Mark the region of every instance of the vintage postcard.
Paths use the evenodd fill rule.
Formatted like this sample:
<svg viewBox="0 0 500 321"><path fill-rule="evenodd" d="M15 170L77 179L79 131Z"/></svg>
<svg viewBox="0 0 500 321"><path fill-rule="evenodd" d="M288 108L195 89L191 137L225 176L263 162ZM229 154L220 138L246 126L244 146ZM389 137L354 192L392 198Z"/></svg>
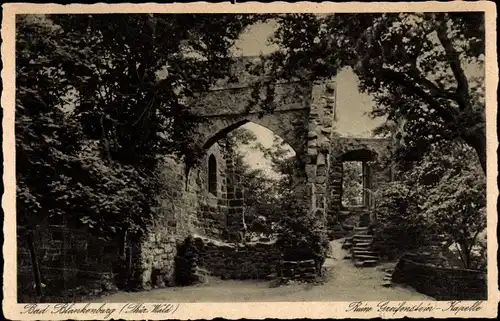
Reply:
<svg viewBox="0 0 500 321"><path fill-rule="evenodd" d="M20 320L189 319L340 318L458 318L495 317L499 300L497 257L497 146L496 123L498 74L496 40L496 5L492 2L329 3L161 4L3 4L2 39L2 82L4 182L4 309L6 318Z"/></svg>

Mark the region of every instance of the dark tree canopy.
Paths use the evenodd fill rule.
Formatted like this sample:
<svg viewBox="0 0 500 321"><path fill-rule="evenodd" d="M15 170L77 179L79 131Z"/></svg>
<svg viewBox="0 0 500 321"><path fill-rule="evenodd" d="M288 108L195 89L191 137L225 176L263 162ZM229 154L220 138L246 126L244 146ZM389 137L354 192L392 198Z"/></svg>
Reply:
<svg viewBox="0 0 500 321"><path fill-rule="evenodd" d="M159 159L167 154L175 154L190 161L189 156L195 156L190 139L194 121L183 102L196 91L206 90L218 79L227 77L231 62L230 49L243 30L259 18L253 15L133 14L18 15L16 23L16 131L18 199L18 219L21 225L33 228L50 216L68 214L67 218L81 222L101 235L123 229L138 232L146 228L153 215L154 197L158 187L155 170Z"/></svg>
<svg viewBox="0 0 500 321"><path fill-rule="evenodd" d="M340 68L351 67L359 77L361 90L374 96L376 106L372 113L374 117L388 117L388 124L378 129L379 133L395 130L400 133L401 159L414 161L419 159L433 142L461 139L474 149L484 170L486 165L485 111L484 90L484 14L472 12L456 13L407 13L314 15L306 14L281 15L278 19L279 27L274 40L282 49L270 57L275 73L279 75L304 77L310 80L333 77Z"/></svg>

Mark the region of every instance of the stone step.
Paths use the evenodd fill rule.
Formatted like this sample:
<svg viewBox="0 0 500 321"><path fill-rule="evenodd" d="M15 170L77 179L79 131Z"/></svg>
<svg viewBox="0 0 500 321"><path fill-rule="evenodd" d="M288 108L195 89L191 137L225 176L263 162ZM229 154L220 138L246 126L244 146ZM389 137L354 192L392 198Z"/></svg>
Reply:
<svg viewBox="0 0 500 321"><path fill-rule="evenodd" d="M375 266L378 262L378 260L365 260L361 261L355 261L355 266L358 267L371 267Z"/></svg>
<svg viewBox="0 0 500 321"><path fill-rule="evenodd" d="M382 286L385 287L391 287L394 285L392 283L388 282L386 283L382 283Z"/></svg>
<svg viewBox="0 0 500 321"><path fill-rule="evenodd" d="M363 236L370 235L370 231L366 230L368 231L356 231L353 237L359 236ZM372 235L371 235L372 237L374 236Z"/></svg>
<svg viewBox="0 0 500 321"><path fill-rule="evenodd" d="M356 247L357 245L362 246L371 246L373 245L373 241L368 239L357 239L356 241L355 239L353 243Z"/></svg>
<svg viewBox="0 0 500 321"><path fill-rule="evenodd" d="M354 234L354 236L357 235L372 235L372 233L370 229L366 228L367 229L359 229L353 230Z"/></svg>
<svg viewBox="0 0 500 321"><path fill-rule="evenodd" d="M353 253L356 255L371 255L379 257L378 256L378 252L370 250L363 250L353 249Z"/></svg>
<svg viewBox="0 0 500 321"><path fill-rule="evenodd" d="M355 234L353 237L354 240L359 239L371 239L369 240L373 239L374 236L370 234Z"/></svg>
<svg viewBox="0 0 500 321"><path fill-rule="evenodd" d="M353 240L353 243L356 245L362 245L360 246L370 245L370 246L374 243L373 240L374 239L362 238L357 238Z"/></svg>
<svg viewBox="0 0 500 321"><path fill-rule="evenodd" d="M353 241L358 242L373 242L374 237L372 236L374 235L364 234L357 234L353 236Z"/></svg>
<svg viewBox="0 0 500 321"><path fill-rule="evenodd" d="M347 254L347 256L346 254L343 258L344 260L348 260L352 259L352 255Z"/></svg>
<svg viewBox="0 0 500 321"><path fill-rule="evenodd" d="M352 247L352 251L371 251L372 249L371 244L365 245L361 245L357 244Z"/></svg>
<svg viewBox="0 0 500 321"><path fill-rule="evenodd" d="M357 259L364 260L378 260L380 259L378 255L355 255L353 256Z"/></svg>
<svg viewBox="0 0 500 321"><path fill-rule="evenodd" d="M373 235L367 234L357 234L356 232L352 238L353 241L364 242L369 242L373 241Z"/></svg>

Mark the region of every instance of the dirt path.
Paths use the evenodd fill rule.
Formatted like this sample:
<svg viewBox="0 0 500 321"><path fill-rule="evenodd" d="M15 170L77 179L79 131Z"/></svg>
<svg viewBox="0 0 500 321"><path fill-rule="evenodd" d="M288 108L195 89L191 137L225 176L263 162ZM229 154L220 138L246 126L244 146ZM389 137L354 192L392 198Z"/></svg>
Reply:
<svg viewBox="0 0 500 321"><path fill-rule="evenodd" d="M269 301L293 302L302 301L349 301L422 300L432 300L432 299L411 289L399 287L386 288L381 286L384 273L381 268L356 268L351 261L342 259L346 252L341 249L341 243L334 241L331 246L335 257L327 259L325 265L328 271L328 281L322 285L295 284L279 287L270 287L270 282L250 280L246 281L212 279L208 284L185 287L177 287L132 293L121 292L92 301L95 302L224 302L239 302L252 301L256 302Z"/></svg>

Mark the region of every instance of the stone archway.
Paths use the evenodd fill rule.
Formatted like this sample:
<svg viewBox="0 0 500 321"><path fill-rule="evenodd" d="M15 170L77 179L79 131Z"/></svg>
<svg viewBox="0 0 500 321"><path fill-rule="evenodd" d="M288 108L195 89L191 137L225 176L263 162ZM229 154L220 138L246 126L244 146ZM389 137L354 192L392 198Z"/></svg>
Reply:
<svg viewBox="0 0 500 321"><path fill-rule="evenodd" d="M290 150L290 157L297 159L300 157L297 150L300 150L302 143L300 139L290 136L284 138L278 134L286 131L280 130L274 131L262 125L262 121L257 122L249 121L248 117L243 120L235 122L209 138L202 147L207 151L205 157L211 157L214 150L214 146L224 145L224 158L219 158L225 170L222 175L226 178L222 183L223 188L219 194L218 202L220 215L225 217L225 226L227 230L226 239L231 241L238 240L243 237L246 231L246 223L245 198L246 193L252 193L252 191L245 190L242 179L244 178L237 163L237 158L241 161L238 150L240 146L233 145L232 139L227 139L231 132L236 131L241 127L249 123L256 125L266 132L265 137L269 135L279 138ZM256 133L256 143L267 143L259 140L262 138ZM219 124L225 124L225 118ZM290 143L294 143L295 149ZM277 116L273 119L279 119ZM260 121L263 117L258 118Z"/></svg>
<svg viewBox="0 0 500 321"><path fill-rule="evenodd" d="M228 133L250 122L257 124L268 129L284 140L284 142L291 146L298 156L303 153L305 144L307 127L307 118L308 110L304 108L302 109L294 109L282 111L278 111L272 114L265 115L253 114L232 114L213 116L215 117L205 116L208 121L199 125L198 130L200 145L202 141L203 150L207 150L211 146L217 141L226 137Z"/></svg>
<svg viewBox="0 0 500 321"><path fill-rule="evenodd" d="M240 59L235 62L235 67L238 71L238 82L221 82L217 87L210 91L197 94L195 99L189 102L190 110L193 115L202 119L196 131L195 143L200 149L205 150L234 129L248 122L253 122L269 129L279 136L294 149L298 158L303 166L304 184L298 193L304 193L309 197L311 209L321 209L326 212L327 201L326 197L328 168L335 106L335 84L331 82L320 82L316 83L295 81L281 82L275 85L274 92L273 109L270 113L264 103L265 91L261 92L261 98L259 102L255 102L255 94L253 84L256 78L249 77L241 66L249 61L244 59Z"/></svg>
<svg viewBox="0 0 500 321"><path fill-rule="evenodd" d="M335 238L344 237L351 227L354 221L358 221L362 215L364 220L371 221L370 211L374 204L373 196L371 193L371 187L379 183L382 175L384 175L381 165L389 154L391 140L387 139L371 138L352 138L338 137L334 142L330 154L330 171L328 177L328 189L329 201L327 207L328 213L327 213L329 229ZM363 190L363 201L360 207L347 207L342 204L343 188L343 170L344 162L353 162L351 161L362 162Z"/></svg>

